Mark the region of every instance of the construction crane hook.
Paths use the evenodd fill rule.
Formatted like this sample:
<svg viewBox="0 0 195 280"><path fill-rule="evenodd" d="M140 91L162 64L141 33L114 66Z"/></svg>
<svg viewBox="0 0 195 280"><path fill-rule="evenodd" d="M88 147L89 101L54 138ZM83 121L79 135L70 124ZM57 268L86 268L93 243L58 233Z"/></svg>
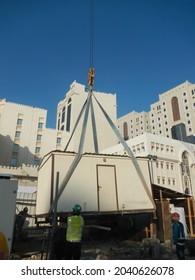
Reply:
<svg viewBox="0 0 195 280"><path fill-rule="evenodd" d="M88 72L88 80L89 90L92 92L93 89L94 79L95 74L94 67L91 67Z"/></svg>

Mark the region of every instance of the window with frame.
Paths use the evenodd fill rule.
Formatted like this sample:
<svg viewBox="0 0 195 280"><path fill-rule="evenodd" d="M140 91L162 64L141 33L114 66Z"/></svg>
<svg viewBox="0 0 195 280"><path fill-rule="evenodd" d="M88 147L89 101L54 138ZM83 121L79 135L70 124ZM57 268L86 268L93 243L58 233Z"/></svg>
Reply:
<svg viewBox="0 0 195 280"><path fill-rule="evenodd" d="M162 183L164 186L165 182L165 177L163 177L162 179Z"/></svg>
<svg viewBox="0 0 195 280"><path fill-rule="evenodd" d="M68 133L70 130L71 116L71 103L72 99L70 97L68 101L67 115L66 130Z"/></svg>
<svg viewBox="0 0 195 280"><path fill-rule="evenodd" d="M43 123L42 122L38 122L38 129L43 129Z"/></svg>
<svg viewBox="0 0 195 280"><path fill-rule="evenodd" d="M172 111L173 117L173 121L176 121L181 119L180 116L179 103L177 97L173 97L171 101Z"/></svg>
<svg viewBox="0 0 195 280"><path fill-rule="evenodd" d="M42 141L42 136L43 135L39 134L37 136L37 141L40 142Z"/></svg>
<svg viewBox="0 0 195 280"><path fill-rule="evenodd" d="M128 132L128 127L127 122L124 122L123 125L123 134L124 140L128 140L129 139Z"/></svg>
<svg viewBox="0 0 195 280"><path fill-rule="evenodd" d="M60 130L60 119L58 119L57 125L57 129Z"/></svg>
<svg viewBox="0 0 195 280"><path fill-rule="evenodd" d="M38 159L34 159L34 164L35 166L39 166L40 162L40 160Z"/></svg>
<svg viewBox="0 0 195 280"><path fill-rule="evenodd" d="M17 164L17 158L12 157L10 161L10 165L12 166L16 166Z"/></svg>
<svg viewBox="0 0 195 280"><path fill-rule="evenodd" d="M63 107L62 112L61 124L62 123L64 123L65 119L65 109L67 108Z"/></svg>
<svg viewBox="0 0 195 280"><path fill-rule="evenodd" d="M21 134L21 131L16 131L15 133L15 137L18 138L20 138Z"/></svg>
<svg viewBox="0 0 195 280"><path fill-rule="evenodd" d="M191 179L190 168L188 156L186 151L182 153L182 161L181 168L183 184L183 188L184 192L188 191L189 195L191 191Z"/></svg>
<svg viewBox="0 0 195 280"><path fill-rule="evenodd" d="M15 153L19 152L19 145L15 143L14 142L12 151Z"/></svg>
<svg viewBox="0 0 195 280"><path fill-rule="evenodd" d="M18 118L17 120L17 124L18 126L22 126L23 120L23 119Z"/></svg>
<svg viewBox="0 0 195 280"><path fill-rule="evenodd" d="M64 131L64 125L61 126L61 131Z"/></svg>
<svg viewBox="0 0 195 280"><path fill-rule="evenodd" d="M38 154L40 153L41 149L40 147L36 147L35 149L35 153Z"/></svg>
<svg viewBox="0 0 195 280"><path fill-rule="evenodd" d="M56 142L57 144L61 144L61 138L59 137L57 137Z"/></svg>

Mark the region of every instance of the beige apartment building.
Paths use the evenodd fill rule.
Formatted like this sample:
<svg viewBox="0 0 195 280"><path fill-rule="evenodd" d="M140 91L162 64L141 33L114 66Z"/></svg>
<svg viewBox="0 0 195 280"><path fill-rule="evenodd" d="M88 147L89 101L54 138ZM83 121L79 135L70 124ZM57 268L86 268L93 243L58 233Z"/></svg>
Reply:
<svg viewBox="0 0 195 280"><path fill-rule="evenodd" d="M23 164L37 168L43 156L53 150L64 150L69 139L82 107L88 95L88 93L84 85L82 85L74 81L71 85L63 100L58 103L57 110L56 129L46 128L47 115L47 111L43 109L14 103L6 101L6 99L0 99L0 165L5 167L10 166L14 168L22 167ZM117 143L112 131L109 125L104 118L103 115L95 101L93 100L94 115L96 123L99 146L99 149L107 148ZM116 94L107 94L99 92L94 92L94 94L105 110L116 125ZM85 146L83 152L93 152L94 150L92 133L91 116L89 111L89 117L86 124L87 128L85 140ZM67 150L77 152L81 133L83 126L83 113L75 132L67 149Z"/></svg>
<svg viewBox="0 0 195 280"><path fill-rule="evenodd" d="M194 196L195 194L195 145L188 143L164 137L158 135L154 135L150 133L143 133L143 134L135 138L130 139L126 141L128 145L131 149L134 155L138 158L143 157L148 159L150 163L150 168L151 180L153 184L167 188L172 190L176 192L185 193ZM103 153L114 154L126 155L127 153L122 144L118 144L114 146L109 148L102 151Z"/></svg>
<svg viewBox="0 0 195 280"><path fill-rule="evenodd" d="M177 139L182 141L191 143L195 143L195 84L193 84L187 81L171 89L166 92L159 95L159 101L153 104L151 104L149 112L143 112L139 113L135 112L130 113L118 119L118 125L121 133L125 139L130 139L135 137L146 132L151 132L152 134L159 135L169 138Z"/></svg>
<svg viewBox="0 0 195 280"><path fill-rule="evenodd" d="M0 102L0 165L3 166L21 167L22 165L33 166L38 166L43 155L54 149L58 149L58 138L62 138L62 133L54 129L50 129L46 128L47 111L43 109L18 104L6 101L6 99L1 99Z"/></svg>
<svg viewBox="0 0 195 280"><path fill-rule="evenodd" d="M144 111L139 113L134 111L131 112L121 117L117 120L118 122L118 127L120 131L121 135L123 135L124 140L128 140L128 139L136 137L144 133L145 132L151 132L151 129L149 117L149 113L148 113Z"/></svg>
<svg viewBox="0 0 195 280"><path fill-rule="evenodd" d="M111 146L117 143L117 139L104 115L101 110L96 100L96 98L107 113L115 125L117 125L116 98L116 94L106 94L101 92L93 91L94 99L92 95L91 106L89 112L87 121L84 120L85 111L85 107L80 119L79 116L87 98L88 94L88 90L85 86L74 81L71 85L69 90L66 94L65 98L58 103L57 112L56 128L59 131L65 132L66 138L66 145L72 133L75 125L78 121L76 128L70 143L67 148L68 151L73 151L77 152L79 147L81 135L84 127L86 126L86 133L85 137L84 142L83 152L95 152L93 135L94 133L94 128L96 129L95 133L97 134L98 151Z"/></svg>

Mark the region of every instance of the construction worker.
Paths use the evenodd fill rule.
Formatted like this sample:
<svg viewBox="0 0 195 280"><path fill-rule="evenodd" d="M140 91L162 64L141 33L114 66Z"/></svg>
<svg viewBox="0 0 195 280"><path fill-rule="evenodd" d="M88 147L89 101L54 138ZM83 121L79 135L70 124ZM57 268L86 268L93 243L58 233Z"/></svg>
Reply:
<svg viewBox="0 0 195 280"><path fill-rule="evenodd" d="M7 242L5 236L3 232L0 232L0 260L6 260L8 257L9 251Z"/></svg>
<svg viewBox="0 0 195 280"><path fill-rule="evenodd" d="M184 228L183 224L179 221L180 219L180 215L176 212L175 212L171 214L171 218L173 225L173 243L176 247L176 253L179 260L184 260L185 258L185 252L184 254L185 248L185 237Z"/></svg>
<svg viewBox="0 0 195 280"><path fill-rule="evenodd" d="M15 224L15 228L16 226L15 230L17 235L17 240L19 241L23 241L27 238L26 237L24 233L24 228L25 222L27 217L32 217L32 215L28 214L28 209L27 207L23 207L25 208L17 214Z"/></svg>
<svg viewBox="0 0 195 280"><path fill-rule="evenodd" d="M84 224L84 222L83 218L80 213L81 213L81 206L77 204L73 207L73 211L67 219L67 227L66 238L65 259L70 260L79 260L81 257L81 246L82 232Z"/></svg>

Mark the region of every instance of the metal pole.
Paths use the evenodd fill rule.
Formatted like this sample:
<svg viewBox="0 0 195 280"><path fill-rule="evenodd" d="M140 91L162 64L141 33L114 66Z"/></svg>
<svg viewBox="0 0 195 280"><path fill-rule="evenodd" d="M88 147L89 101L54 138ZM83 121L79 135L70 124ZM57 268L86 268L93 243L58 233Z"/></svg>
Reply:
<svg viewBox="0 0 195 280"><path fill-rule="evenodd" d="M53 220L52 223L52 233L54 234L56 230L57 224L57 210L58 198L58 194L59 178L59 173L57 170L56 174L56 178L55 193L54 206L54 210L52 220Z"/></svg>
<svg viewBox="0 0 195 280"><path fill-rule="evenodd" d="M68 141L64 150L65 151L67 151L67 149L74 134L80 120L86 106L87 100L87 98L80 112L76 121L71 135Z"/></svg>
<svg viewBox="0 0 195 280"><path fill-rule="evenodd" d="M83 149L85 137L87 124L89 109L91 100L92 92L89 92L87 99L86 105L85 107L85 111L83 123L82 132L79 145L78 152L78 153L74 159L69 169L66 174L66 175L59 188L59 189L56 200L58 201L64 190L66 186L78 164L82 156ZM53 202L50 207L49 211L50 213L53 209L54 207L54 202Z"/></svg>
<svg viewBox="0 0 195 280"><path fill-rule="evenodd" d="M94 145L95 153L99 153L98 143L97 136L96 122L95 117L94 109L92 99L91 102L91 115L92 123L93 135Z"/></svg>
<svg viewBox="0 0 195 280"><path fill-rule="evenodd" d="M52 230L50 235L49 250L49 259L53 259L54 256L53 251L54 253L53 247L54 249L53 243L54 245L54 238L57 226L57 209L58 197L58 193L59 177L59 172L56 172L56 178L55 191L54 206L52 216Z"/></svg>
<svg viewBox="0 0 195 280"><path fill-rule="evenodd" d="M190 233L191 236L193 236L193 228L192 221L191 206L190 199L188 196L187 201L188 213L189 219Z"/></svg>

